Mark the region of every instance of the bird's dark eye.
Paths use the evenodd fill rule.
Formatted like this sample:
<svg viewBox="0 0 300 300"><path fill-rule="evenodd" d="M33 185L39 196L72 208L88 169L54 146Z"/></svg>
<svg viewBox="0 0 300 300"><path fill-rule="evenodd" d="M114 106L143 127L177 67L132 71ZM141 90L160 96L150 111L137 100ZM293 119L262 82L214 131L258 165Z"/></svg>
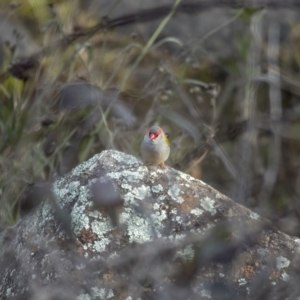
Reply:
<svg viewBox="0 0 300 300"><path fill-rule="evenodd" d="M168 139L170 135L168 134L170 133L165 133L165 134Z"/></svg>

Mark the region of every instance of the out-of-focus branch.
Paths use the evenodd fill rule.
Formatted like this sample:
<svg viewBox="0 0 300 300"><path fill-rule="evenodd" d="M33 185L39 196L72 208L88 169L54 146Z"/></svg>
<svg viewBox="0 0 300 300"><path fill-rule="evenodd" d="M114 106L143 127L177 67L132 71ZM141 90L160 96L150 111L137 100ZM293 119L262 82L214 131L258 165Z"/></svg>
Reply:
<svg viewBox="0 0 300 300"><path fill-rule="evenodd" d="M17 62L12 65L9 69L0 75L0 82L3 82L10 74L20 79L25 80L30 77L30 71L35 69L38 64L39 58L54 49L68 45L81 38L87 40L101 30L107 30L136 23L141 23L150 22L167 16L173 10L173 5L163 5L155 8L140 10L133 13L125 14L115 18L103 17L99 23L90 28L77 28L75 32L64 36L50 46L41 50L33 56ZM266 8L270 9L289 8L293 8L295 9L300 7L300 2L296 0L286 1L271 0L251 1L229 0L216 0L214 1L209 1L185 2L178 5L175 10L175 14L195 14L215 7L228 8L242 8L259 9Z"/></svg>

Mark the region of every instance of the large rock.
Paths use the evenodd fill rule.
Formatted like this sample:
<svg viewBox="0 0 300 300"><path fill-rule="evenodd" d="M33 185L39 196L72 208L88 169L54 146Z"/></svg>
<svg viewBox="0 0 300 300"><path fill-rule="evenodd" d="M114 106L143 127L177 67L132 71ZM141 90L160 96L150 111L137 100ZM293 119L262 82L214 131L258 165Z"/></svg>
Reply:
<svg viewBox="0 0 300 300"><path fill-rule="evenodd" d="M285 299L293 299L300 294L298 284L299 244L300 240L281 233L255 213L239 205L204 183L172 168L162 169L155 166L147 166L132 156L111 150L102 152L74 169L70 173L54 182L46 199L35 211L21 219L16 226L0 233L0 299L194 299Z"/></svg>

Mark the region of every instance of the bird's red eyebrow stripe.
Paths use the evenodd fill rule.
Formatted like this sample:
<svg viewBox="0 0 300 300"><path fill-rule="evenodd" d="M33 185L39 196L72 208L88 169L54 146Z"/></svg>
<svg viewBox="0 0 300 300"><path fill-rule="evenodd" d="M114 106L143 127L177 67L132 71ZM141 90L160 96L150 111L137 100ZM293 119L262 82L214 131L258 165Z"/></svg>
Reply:
<svg viewBox="0 0 300 300"><path fill-rule="evenodd" d="M157 136L161 134L162 133L162 129L160 129L156 132Z"/></svg>

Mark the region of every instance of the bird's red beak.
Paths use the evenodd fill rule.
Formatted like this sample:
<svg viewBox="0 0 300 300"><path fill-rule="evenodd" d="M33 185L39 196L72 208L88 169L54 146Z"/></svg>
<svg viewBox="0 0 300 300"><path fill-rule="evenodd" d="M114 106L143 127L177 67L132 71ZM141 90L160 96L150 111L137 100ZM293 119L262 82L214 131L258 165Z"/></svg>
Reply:
<svg viewBox="0 0 300 300"><path fill-rule="evenodd" d="M150 139L152 140L156 138L157 137L154 133L150 133L149 136Z"/></svg>

